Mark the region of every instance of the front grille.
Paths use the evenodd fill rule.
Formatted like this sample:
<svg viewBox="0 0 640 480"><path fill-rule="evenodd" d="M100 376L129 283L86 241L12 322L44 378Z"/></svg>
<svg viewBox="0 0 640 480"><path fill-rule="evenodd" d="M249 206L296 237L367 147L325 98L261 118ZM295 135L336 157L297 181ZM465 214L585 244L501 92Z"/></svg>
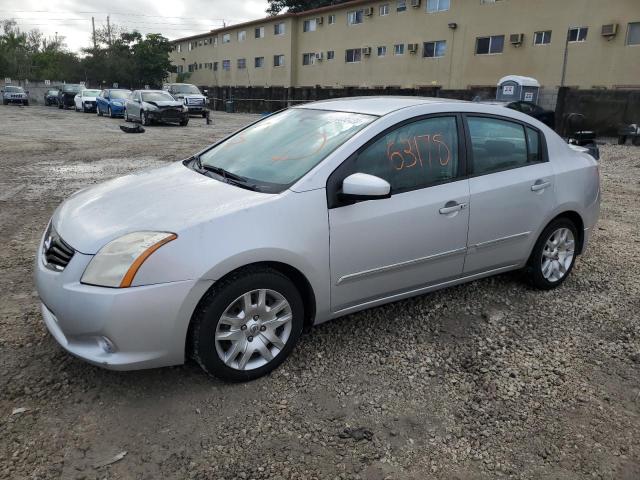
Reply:
<svg viewBox="0 0 640 480"><path fill-rule="evenodd" d="M205 103L204 100L205 99L188 98L187 100L187 104L190 105L202 105Z"/></svg>
<svg viewBox="0 0 640 480"><path fill-rule="evenodd" d="M71 260L75 252L73 248L65 242L57 233L54 228L50 225L45 236L43 247L43 253L46 266L52 270L61 271L65 269L65 268Z"/></svg>
<svg viewBox="0 0 640 480"><path fill-rule="evenodd" d="M165 110L162 110L160 114L160 119L163 121L172 122L176 122L182 120L183 116L183 114L181 110L173 109L169 109Z"/></svg>

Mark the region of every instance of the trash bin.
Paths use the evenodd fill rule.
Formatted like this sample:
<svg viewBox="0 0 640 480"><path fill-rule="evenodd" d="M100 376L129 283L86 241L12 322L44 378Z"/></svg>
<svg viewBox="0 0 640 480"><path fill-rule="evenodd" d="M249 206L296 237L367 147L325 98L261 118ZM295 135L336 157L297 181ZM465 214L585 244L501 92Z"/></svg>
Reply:
<svg viewBox="0 0 640 480"><path fill-rule="evenodd" d="M225 105L226 109L225 108L226 113L234 113L235 109L235 105L233 100L228 100Z"/></svg>
<svg viewBox="0 0 640 480"><path fill-rule="evenodd" d="M538 103L538 97L540 86L539 82L535 78L514 75L510 75L499 79L496 100L508 102L517 101L526 101L534 103Z"/></svg>

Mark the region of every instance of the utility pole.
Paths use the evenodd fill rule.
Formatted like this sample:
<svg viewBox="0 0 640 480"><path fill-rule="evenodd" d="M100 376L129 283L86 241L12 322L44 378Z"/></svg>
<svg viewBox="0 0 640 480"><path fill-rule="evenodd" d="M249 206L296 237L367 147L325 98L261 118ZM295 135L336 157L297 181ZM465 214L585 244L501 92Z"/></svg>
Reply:
<svg viewBox="0 0 640 480"><path fill-rule="evenodd" d="M110 47L111 45L111 33L110 22L110 18L111 17L107 16L107 29L108 43Z"/></svg>
<svg viewBox="0 0 640 480"><path fill-rule="evenodd" d="M93 38L93 42L94 50L98 49L97 48L96 40L95 25L95 20L93 16L92 17L92 26Z"/></svg>

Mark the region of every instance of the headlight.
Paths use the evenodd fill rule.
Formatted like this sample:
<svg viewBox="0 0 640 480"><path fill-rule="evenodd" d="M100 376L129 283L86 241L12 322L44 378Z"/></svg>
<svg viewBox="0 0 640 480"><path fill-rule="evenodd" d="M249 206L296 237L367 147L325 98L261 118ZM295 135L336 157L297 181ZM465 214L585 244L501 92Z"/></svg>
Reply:
<svg viewBox="0 0 640 480"><path fill-rule="evenodd" d="M108 243L96 254L87 267L81 279L82 283L100 286L118 288L125 288L130 287L138 270L146 260L150 256L163 245L176 239L176 234L165 232L137 232L125 235Z"/></svg>

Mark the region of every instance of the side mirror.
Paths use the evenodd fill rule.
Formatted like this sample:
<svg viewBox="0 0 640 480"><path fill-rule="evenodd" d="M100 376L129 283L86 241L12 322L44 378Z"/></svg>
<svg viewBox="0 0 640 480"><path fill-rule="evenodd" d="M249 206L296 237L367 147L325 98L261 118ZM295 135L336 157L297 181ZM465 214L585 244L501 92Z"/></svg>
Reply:
<svg viewBox="0 0 640 480"><path fill-rule="evenodd" d="M343 180L342 189L340 193L341 198L345 200L354 202L359 201L385 199L391 197L391 186L386 180L372 175L361 173L354 173Z"/></svg>

